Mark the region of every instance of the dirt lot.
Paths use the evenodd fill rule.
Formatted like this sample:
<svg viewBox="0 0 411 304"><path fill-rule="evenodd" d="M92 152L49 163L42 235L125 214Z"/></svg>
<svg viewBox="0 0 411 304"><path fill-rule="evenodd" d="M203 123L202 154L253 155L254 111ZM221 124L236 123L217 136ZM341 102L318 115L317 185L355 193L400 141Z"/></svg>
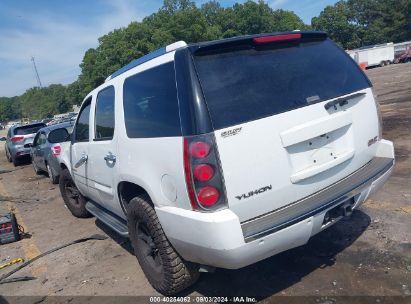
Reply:
<svg viewBox="0 0 411 304"><path fill-rule="evenodd" d="M322 297L327 296L395 296L411 295L411 147L411 63L373 69L366 72L373 83L380 102L384 121L384 137L395 142L397 161L395 172L384 187L358 211L353 214L351 219L341 221L333 227L311 239L307 245L281 254L251 266L235 271L223 270L202 274L200 281L184 295L226 296L231 295L252 296L262 300L277 296L286 296L290 295ZM33 236L19 242L0 246L0 265L18 257L28 259L59 245L75 239L97 233L110 235L108 239L77 244L47 256L19 272L13 276L36 276L36 280L0 285L0 295L36 295L40 296L63 295L156 295L145 278L132 252L128 241L117 236L102 224L94 219L75 219L66 209L60 196L58 186L52 185L45 176L36 176L31 165L27 164L16 168L5 160L4 149L0 146L0 169L14 171L0 174L0 214L10 209L17 213L20 223ZM11 266L0 270L0 275L16 267Z"/></svg>

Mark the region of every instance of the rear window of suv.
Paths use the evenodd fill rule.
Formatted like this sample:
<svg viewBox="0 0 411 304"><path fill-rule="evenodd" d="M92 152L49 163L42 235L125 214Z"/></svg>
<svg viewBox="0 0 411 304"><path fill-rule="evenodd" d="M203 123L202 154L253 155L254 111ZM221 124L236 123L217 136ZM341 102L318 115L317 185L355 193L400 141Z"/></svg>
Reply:
<svg viewBox="0 0 411 304"><path fill-rule="evenodd" d="M19 127L14 130L14 135L26 135L33 134L37 133L40 129L46 126L45 124L37 124L35 125L30 125Z"/></svg>
<svg viewBox="0 0 411 304"><path fill-rule="evenodd" d="M319 41L290 45L286 47L257 50L253 49L240 50L214 54L194 56L195 65L210 113L214 128L219 129L262 118L305 106L314 101L323 101L370 87L369 81L347 54L329 40Z"/></svg>

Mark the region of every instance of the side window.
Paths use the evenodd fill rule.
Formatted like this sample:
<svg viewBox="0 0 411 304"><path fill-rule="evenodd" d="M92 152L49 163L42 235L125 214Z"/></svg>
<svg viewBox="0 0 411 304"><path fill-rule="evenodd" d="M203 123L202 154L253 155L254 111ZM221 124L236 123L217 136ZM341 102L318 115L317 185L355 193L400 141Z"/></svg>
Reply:
<svg viewBox="0 0 411 304"><path fill-rule="evenodd" d="M79 114L79 117L76 124L75 129L75 141L77 142L84 141L88 141L89 139L89 122L90 112L91 102L91 98L90 98L85 102L85 106L84 106Z"/></svg>
<svg viewBox="0 0 411 304"><path fill-rule="evenodd" d="M181 135L181 130L179 116L174 66L173 62L170 62L129 77L125 80L123 90L123 95L124 115L126 131L129 138L168 137Z"/></svg>
<svg viewBox="0 0 411 304"><path fill-rule="evenodd" d="M42 145L46 143L47 139L46 140L46 135L43 133L41 133L38 139L38 145Z"/></svg>
<svg viewBox="0 0 411 304"><path fill-rule="evenodd" d="M95 116L95 140L109 140L113 138L114 130L114 107L115 93L114 88L115 87L111 86L106 88L99 92L97 96Z"/></svg>
<svg viewBox="0 0 411 304"><path fill-rule="evenodd" d="M33 141L33 146L35 146L39 145L39 141L40 133L37 133Z"/></svg>

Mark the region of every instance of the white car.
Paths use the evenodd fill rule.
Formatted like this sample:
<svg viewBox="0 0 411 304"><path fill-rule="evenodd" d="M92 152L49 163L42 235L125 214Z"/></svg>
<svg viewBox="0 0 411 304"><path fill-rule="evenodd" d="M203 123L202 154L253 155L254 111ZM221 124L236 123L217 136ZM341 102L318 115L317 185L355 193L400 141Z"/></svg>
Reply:
<svg viewBox="0 0 411 304"><path fill-rule="evenodd" d="M67 207L77 217L95 216L120 234L129 237L140 265L153 287L163 294L175 294L194 283L201 271L208 271L216 267L235 269L249 265L288 249L303 245L313 236L356 209L387 180L394 166L393 144L381 138L381 126L379 109L369 80L352 59L321 32L290 32L246 36L188 45L180 41L136 60L108 77L106 81L87 95L82 105L74 128L72 142L61 162L60 189Z"/></svg>

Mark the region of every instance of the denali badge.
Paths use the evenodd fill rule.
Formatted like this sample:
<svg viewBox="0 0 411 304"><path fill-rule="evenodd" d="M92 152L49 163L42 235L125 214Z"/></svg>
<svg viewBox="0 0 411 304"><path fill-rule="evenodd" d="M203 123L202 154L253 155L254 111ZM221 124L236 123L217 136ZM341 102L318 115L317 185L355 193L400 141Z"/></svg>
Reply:
<svg viewBox="0 0 411 304"><path fill-rule="evenodd" d="M245 199L251 197L251 196L259 194L272 189L272 185L269 185L256 190L252 191L247 194L243 194L240 196L236 196L237 199L240 200L244 198Z"/></svg>
<svg viewBox="0 0 411 304"><path fill-rule="evenodd" d="M223 137L223 138L236 135L241 132L242 127L240 127L230 130L225 131L221 133L221 137Z"/></svg>

